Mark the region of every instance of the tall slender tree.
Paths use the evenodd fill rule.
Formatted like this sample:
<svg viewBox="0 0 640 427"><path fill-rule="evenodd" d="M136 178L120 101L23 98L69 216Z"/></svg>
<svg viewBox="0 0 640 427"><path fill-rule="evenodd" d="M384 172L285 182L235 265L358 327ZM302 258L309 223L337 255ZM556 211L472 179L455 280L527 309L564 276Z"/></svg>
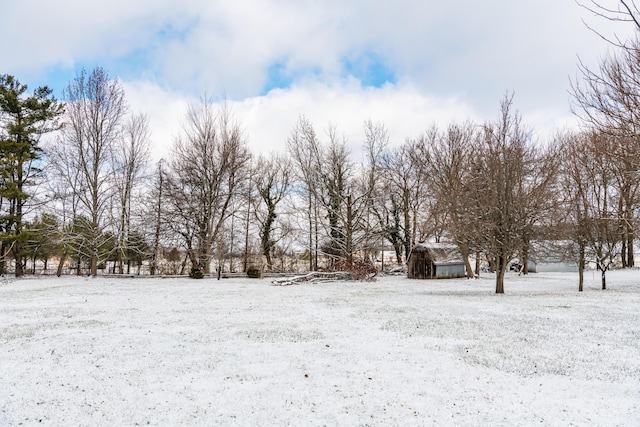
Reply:
<svg viewBox="0 0 640 427"><path fill-rule="evenodd" d="M309 256L309 270L313 271L318 269L320 217L319 209L320 177L319 165L321 161L321 147L312 123L306 117L301 116L296 123L287 141L287 151L292 158L295 169L296 184L294 184L294 192L298 192L306 202L307 240L307 248Z"/></svg>
<svg viewBox="0 0 640 427"><path fill-rule="evenodd" d="M284 157L272 153L270 158L260 157L256 165L256 169L252 175L253 181L262 202L256 209L256 217L260 225L260 237L262 253L266 260L268 269L272 271L273 267L272 255L275 249L276 239L274 235L274 230L276 227L277 211L278 205L288 193L291 185L291 173L286 164Z"/></svg>
<svg viewBox="0 0 640 427"><path fill-rule="evenodd" d="M123 274L123 263L128 249L127 244L131 230L132 198L136 186L140 186L145 175L150 155L150 133L147 117L143 114L135 114L130 116L124 124L121 139L117 142L114 154L114 175L118 196L118 215L116 257L119 273Z"/></svg>
<svg viewBox="0 0 640 427"><path fill-rule="evenodd" d="M150 199L151 203L155 208L150 212L153 216L153 249L150 267L150 275L155 275L159 267L161 236L163 216L162 201L163 201L164 173L163 166L165 161L163 159L158 162L155 176L153 180L153 186Z"/></svg>
<svg viewBox="0 0 640 427"><path fill-rule="evenodd" d="M113 162L116 145L121 137L123 120L128 108L125 101L123 87L117 79L111 79L105 69L98 67L89 72L82 70L68 85L64 91L66 106L65 124L59 143L50 150L50 159L57 170L61 171L60 179L64 180L72 195L78 199L78 206L88 218L86 247L91 275L96 276L101 245L103 245L104 229L109 218L109 208L115 191ZM72 223L79 213L74 211Z"/></svg>
<svg viewBox="0 0 640 427"><path fill-rule="evenodd" d="M402 259L408 259L411 250L416 242L418 215L423 202L424 190L420 181L420 169L422 165L415 160L420 156L416 154L418 145L416 141L408 140L404 144L385 153L383 157L383 162L385 181L385 213L382 219L386 237L395 248L398 262Z"/></svg>
<svg viewBox="0 0 640 427"><path fill-rule="evenodd" d="M4 272L6 245L10 248L15 261L15 273L17 277L23 275L23 252L25 243L22 238L25 210L29 201L33 195L28 190L35 185L41 172L39 165L42 153L39 143L42 135L58 128L58 117L63 113L63 107L52 95L52 90L47 87L38 87L31 96L25 96L27 85L21 84L13 75L1 75L0 80L0 228L2 239L0 251L0 273Z"/></svg>

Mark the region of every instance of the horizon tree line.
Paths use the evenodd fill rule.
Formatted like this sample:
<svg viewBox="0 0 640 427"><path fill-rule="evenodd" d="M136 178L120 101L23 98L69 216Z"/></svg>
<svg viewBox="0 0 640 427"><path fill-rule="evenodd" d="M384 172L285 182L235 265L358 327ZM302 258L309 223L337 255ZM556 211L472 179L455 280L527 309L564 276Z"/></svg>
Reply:
<svg viewBox="0 0 640 427"><path fill-rule="evenodd" d="M580 264L579 287L582 291L584 267L591 260L602 273L602 288L606 288L606 272L615 265L634 268L634 244L639 205L640 151L637 114L640 98L637 67L640 47L635 40L604 60L596 71L581 66L582 81L572 83L575 113L582 118L583 130L560 132L549 141L536 141L515 108L513 94L505 93L496 118L483 123L453 122L443 128L431 124L422 134L393 145L383 122L364 121L363 163L355 162L346 137L331 124L319 135L311 121L302 114L290 132L284 153L255 157L250 151L241 125L226 101L218 104L205 97L188 108L182 130L174 139L169 158L154 166L150 161L152 139L146 115L130 111L122 85L102 68L80 72L63 90L63 100L57 101L48 87L37 88L30 97L15 76L0 75L0 273L7 274L7 259L13 259L16 277L26 273L27 260L58 258L57 275L63 274L63 266L73 261L78 274L86 269L93 276L110 261L112 273L123 274L151 259L150 274L158 273L162 248L178 248L184 255L181 267L197 278L222 269L226 259L242 259L236 267L244 271L256 263L269 271L278 268L274 260L301 247L309 270L324 268L352 269L372 261L381 247L393 246L398 260L407 259L414 245L424 241L449 242L457 245L465 261L467 277L477 277L482 259L496 275L496 293L504 293L504 277L511 261L518 258L526 275L535 241L567 241L566 254ZM54 135L44 142L40 139L45 134Z"/></svg>
<svg viewBox="0 0 640 427"><path fill-rule="evenodd" d="M113 273L130 272L130 262L157 258L161 247L181 247L192 270L210 275L211 265L242 249L247 270L249 254L263 258L266 270L274 270L273 258L279 248L304 247L310 271L326 266L352 267L356 261L370 262L381 246L392 245L399 259L407 259L414 244L428 240L454 242L462 252L469 278L479 275L478 266L472 267L469 258L484 259L497 274L496 292L504 293L504 275L512 259L519 258L526 274L532 241L561 236L575 242L582 267L590 259L605 273L619 258L622 267L634 267L634 232L640 153L634 152L632 140L596 130L563 134L546 145L534 142L513 105L513 95L505 95L496 121L482 123L451 123L445 130L433 125L421 135L392 148L384 124L365 121L364 164L355 164L345 137L334 127L327 127L325 141L321 141L310 120L301 115L287 140L287 153L255 158L249 151L244 134L227 104L216 105L205 99L189 108L183 133L175 139L170 160L160 163L155 174L150 172L149 154L151 137L145 115L129 112L121 85L100 67L89 73L83 71L64 91L64 103L49 99L57 114L46 115L37 136L62 124L59 133L42 149L47 158L34 157L32 181L23 181L37 192L23 194L20 207L29 206L37 215L17 218L10 199L16 165L7 154L3 159L2 190L2 264L10 254L16 263L16 275L24 274L25 254L43 253L46 260L54 253L59 256L58 275L71 256L79 273L86 264L91 275L96 275L98 267L111 260ZM12 137L4 127L3 143Z"/></svg>

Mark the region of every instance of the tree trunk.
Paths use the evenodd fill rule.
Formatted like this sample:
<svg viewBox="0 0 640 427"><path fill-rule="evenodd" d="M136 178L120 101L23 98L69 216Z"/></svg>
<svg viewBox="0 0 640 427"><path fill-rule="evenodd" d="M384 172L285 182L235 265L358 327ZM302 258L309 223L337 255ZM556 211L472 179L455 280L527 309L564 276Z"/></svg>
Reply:
<svg viewBox="0 0 640 427"><path fill-rule="evenodd" d="M94 251L92 254L91 258L90 271L91 276L95 277L97 276L97 272L98 258L97 253Z"/></svg>
<svg viewBox="0 0 640 427"><path fill-rule="evenodd" d="M409 204L408 195L405 193L403 202L404 226L404 258L405 262L408 259L412 249L411 239L412 235L411 218L410 219Z"/></svg>
<svg viewBox="0 0 640 427"><path fill-rule="evenodd" d="M314 211L314 221L315 233L314 246L315 244L314 253L314 258L313 271L317 271L318 269L319 246L319 228L318 219L319 215L318 210L318 204L316 201Z"/></svg>
<svg viewBox="0 0 640 427"><path fill-rule="evenodd" d="M528 251L529 242L525 242L522 252L521 267L520 273L525 275L529 272L528 268L529 258L529 249Z"/></svg>
<svg viewBox="0 0 640 427"><path fill-rule="evenodd" d="M312 219L313 213L313 209L311 197L311 193L309 193L309 201L308 199L309 207L308 213L309 227L309 233L308 237L309 241L309 271L314 271L314 262L313 239L313 217Z"/></svg>
<svg viewBox="0 0 640 427"><path fill-rule="evenodd" d="M583 291L584 276L585 262L585 248L584 244L581 243L579 249L579 261L578 265L579 275L579 292Z"/></svg>
<svg viewBox="0 0 640 427"><path fill-rule="evenodd" d="M272 271L273 269L272 262L271 253L270 249L268 249L264 251L264 254L266 259L267 269L268 271Z"/></svg>
<svg viewBox="0 0 640 427"><path fill-rule="evenodd" d="M628 238L627 245L627 267L632 269L635 265L634 246L634 232L632 223L628 223L627 230L628 231L627 238Z"/></svg>
<svg viewBox="0 0 640 427"><path fill-rule="evenodd" d="M20 277L24 275L23 265L22 250L21 244L19 241L15 241L12 251L14 256L15 264L15 277Z"/></svg>
<svg viewBox="0 0 640 427"><path fill-rule="evenodd" d="M121 250L119 249L117 249L117 260L118 274L122 275L124 272L123 260L123 256Z"/></svg>
<svg viewBox="0 0 640 427"><path fill-rule="evenodd" d="M466 275L468 279L470 279L474 278L474 274L469 260L469 250L466 245L459 245L460 250L465 266Z"/></svg>
<svg viewBox="0 0 640 427"><path fill-rule="evenodd" d="M345 231L346 233L346 248L347 264L350 269L353 265L353 227L354 227L353 223L352 200L352 196L348 194L347 199L347 226Z"/></svg>
<svg viewBox="0 0 640 427"><path fill-rule="evenodd" d="M184 275L185 270L187 261L189 258L189 250L188 250L186 255L181 264L180 273L180 275Z"/></svg>
<svg viewBox="0 0 640 427"><path fill-rule="evenodd" d="M602 268L601 276L602 286L602 290L606 290L606 269L604 268Z"/></svg>
<svg viewBox="0 0 640 427"><path fill-rule="evenodd" d="M249 224L250 226L249 218L251 203L250 199L247 203L247 208L245 226L245 245L243 257L243 272L247 272L248 267L249 249Z"/></svg>
<svg viewBox="0 0 640 427"><path fill-rule="evenodd" d="M506 271L507 266L506 265L506 259L503 255L499 255L496 260L497 261L496 280L496 294L504 294L504 279Z"/></svg>
<svg viewBox="0 0 640 427"><path fill-rule="evenodd" d="M66 260L67 254L67 249L68 248L64 247L63 252L60 258L57 268L56 272L56 276L59 277L62 275L64 264Z"/></svg>
<svg viewBox="0 0 640 427"><path fill-rule="evenodd" d="M162 215L162 205L163 187L164 183L163 181L162 162L160 162L158 166L158 197L156 201L155 221L154 246L154 251L152 260L150 268L150 275L155 275L158 264L160 252L160 239Z"/></svg>
<svg viewBox="0 0 640 427"><path fill-rule="evenodd" d="M396 255L396 262L397 266L402 264L402 257L403 259L402 250L403 246L401 242L399 240L395 242L394 243L394 248Z"/></svg>
<svg viewBox="0 0 640 427"><path fill-rule="evenodd" d="M4 241L3 240L0 244L0 276L2 276L6 274L6 258L5 253L6 255L6 245Z"/></svg>
<svg viewBox="0 0 640 427"><path fill-rule="evenodd" d="M497 271L497 267L496 258L491 257L487 257L487 261L489 266L489 270L491 273L495 273Z"/></svg>

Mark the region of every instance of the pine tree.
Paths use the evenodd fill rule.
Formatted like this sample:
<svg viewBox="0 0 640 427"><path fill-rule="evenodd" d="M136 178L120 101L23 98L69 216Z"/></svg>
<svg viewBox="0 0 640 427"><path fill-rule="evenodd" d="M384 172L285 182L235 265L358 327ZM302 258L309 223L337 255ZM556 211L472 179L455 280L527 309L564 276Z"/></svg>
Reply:
<svg viewBox="0 0 640 427"><path fill-rule="evenodd" d="M52 90L47 87L38 87L31 96L25 97L27 86L22 84L12 75L0 75L0 238L2 246L0 253L0 271L4 272L4 259L8 247L15 260L15 273L17 277L23 275L23 218L25 207L32 195L27 191L35 184L40 172L38 165L42 152L38 144L41 136L58 128L57 118L62 114L63 107L52 95Z"/></svg>

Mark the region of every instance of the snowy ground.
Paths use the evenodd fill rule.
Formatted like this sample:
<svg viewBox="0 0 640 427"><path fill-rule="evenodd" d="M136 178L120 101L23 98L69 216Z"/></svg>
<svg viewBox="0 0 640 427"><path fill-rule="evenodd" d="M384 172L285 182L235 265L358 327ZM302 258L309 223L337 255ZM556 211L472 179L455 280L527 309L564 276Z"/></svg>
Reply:
<svg viewBox="0 0 640 427"><path fill-rule="evenodd" d="M577 274L534 274L527 277L507 276L504 295L495 295L493 279L416 281L400 277L384 277L373 283L330 283L275 287L268 279L146 279L31 278L0 284L0 426L229 425L399 425L600 425L640 426L640 271L609 272L608 291L599 290L598 276L588 273L585 292L577 293Z"/></svg>

